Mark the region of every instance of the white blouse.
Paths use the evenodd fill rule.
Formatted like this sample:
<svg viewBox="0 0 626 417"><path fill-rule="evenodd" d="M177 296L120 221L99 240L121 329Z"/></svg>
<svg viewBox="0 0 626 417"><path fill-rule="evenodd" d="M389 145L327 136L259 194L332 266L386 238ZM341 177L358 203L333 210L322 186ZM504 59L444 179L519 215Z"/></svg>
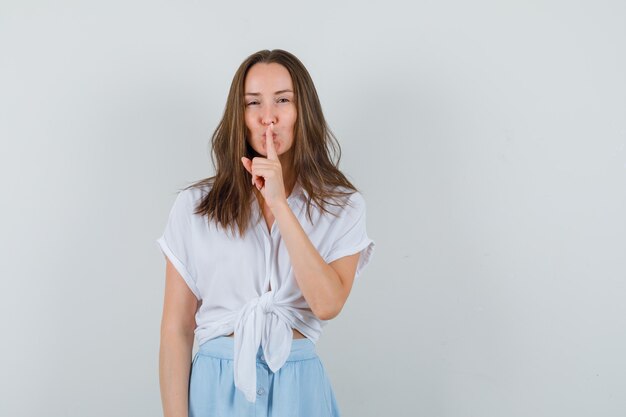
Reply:
<svg viewBox="0 0 626 417"><path fill-rule="evenodd" d="M276 220L269 231L258 204L253 204L253 218L243 238L234 236L203 216L194 214L195 207L208 192L210 185L202 188L190 188L179 192L171 209L164 233L157 240L158 245L180 274L201 304L195 316L196 323L195 336L199 345L213 338L234 333L234 379L236 387L243 392L248 401L256 402L256 355L260 345L271 371L276 372L283 366L290 352L294 327L315 344L327 321L318 319L312 312L296 281L287 249L282 240ZM350 204L341 207L326 205L329 211L340 214L336 218L312 204L312 224L306 216L306 191L297 182L292 192L287 198L287 202L314 246L327 263L342 257L360 252L355 279L370 261L375 244L366 234L366 206L362 195L356 191L349 198Z"/></svg>

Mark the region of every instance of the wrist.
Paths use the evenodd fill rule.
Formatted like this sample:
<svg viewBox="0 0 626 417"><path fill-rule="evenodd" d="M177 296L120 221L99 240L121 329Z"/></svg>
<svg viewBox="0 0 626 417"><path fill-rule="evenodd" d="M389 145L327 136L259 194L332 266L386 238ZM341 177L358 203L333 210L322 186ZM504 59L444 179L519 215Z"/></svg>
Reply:
<svg viewBox="0 0 626 417"><path fill-rule="evenodd" d="M289 210L291 210L286 199L281 199L278 201L273 203L271 207L269 208L271 209L274 216L277 217L281 216L284 213Z"/></svg>

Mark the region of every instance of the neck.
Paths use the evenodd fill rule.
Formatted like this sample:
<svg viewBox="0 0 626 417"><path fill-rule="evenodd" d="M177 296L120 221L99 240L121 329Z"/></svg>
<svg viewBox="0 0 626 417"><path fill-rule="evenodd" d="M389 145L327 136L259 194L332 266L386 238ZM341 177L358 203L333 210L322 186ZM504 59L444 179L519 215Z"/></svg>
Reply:
<svg viewBox="0 0 626 417"><path fill-rule="evenodd" d="M291 172L287 173L283 170L283 180L285 188L285 196L289 196L293 189L295 185L295 176L293 176Z"/></svg>

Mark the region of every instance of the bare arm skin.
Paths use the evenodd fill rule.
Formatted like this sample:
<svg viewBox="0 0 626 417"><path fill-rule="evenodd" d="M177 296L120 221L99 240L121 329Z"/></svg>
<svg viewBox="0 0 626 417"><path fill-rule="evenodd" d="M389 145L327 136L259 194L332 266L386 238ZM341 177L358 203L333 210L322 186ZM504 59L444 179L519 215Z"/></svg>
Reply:
<svg viewBox="0 0 626 417"><path fill-rule="evenodd" d="M199 302L189 288L182 277L166 256L166 280L163 311L160 334L159 369L160 388L164 417L188 417L188 411L189 379L190 375L195 324L195 315Z"/></svg>
<svg viewBox="0 0 626 417"><path fill-rule="evenodd" d="M314 314L322 320L329 320L337 316L342 309L352 289L360 253L345 256L327 264L309 239L298 220L285 200L275 204L274 211L276 220L290 257L297 283Z"/></svg>

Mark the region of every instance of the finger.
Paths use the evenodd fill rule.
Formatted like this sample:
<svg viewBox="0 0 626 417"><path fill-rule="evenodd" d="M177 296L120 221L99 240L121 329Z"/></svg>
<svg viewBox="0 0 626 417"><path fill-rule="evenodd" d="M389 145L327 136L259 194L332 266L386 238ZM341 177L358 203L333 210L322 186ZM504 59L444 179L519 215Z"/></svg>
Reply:
<svg viewBox="0 0 626 417"><path fill-rule="evenodd" d="M273 142L273 123L271 123L268 127L266 131L266 142L267 158L271 160L278 160L278 156Z"/></svg>
<svg viewBox="0 0 626 417"><path fill-rule="evenodd" d="M253 186L258 179L263 179L262 185L264 182L264 174L259 171L271 166L267 164L268 159L261 157L254 157L250 163L250 172L253 178L252 181Z"/></svg>
<svg viewBox="0 0 626 417"><path fill-rule="evenodd" d="M255 176L255 177L253 180L253 185L255 185L260 191L263 186L264 186L265 182L264 178L260 176Z"/></svg>
<svg viewBox="0 0 626 417"><path fill-rule="evenodd" d="M251 162L248 158L244 157L242 157L241 160L244 167L248 172L252 174L252 171Z"/></svg>
<svg viewBox="0 0 626 417"><path fill-rule="evenodd" d="M265 179L269 178L273 178L275 175L275 171L276 170L271 167L254 167L253 170L253 174L257 177L261 177Z"/></svg>
<svg viewBox="0 0 626 417"><path fill-rule="evenodd" d="M249 158L243 157L241 159L245 169L252 175L252 179L251 182L253 186L255 184L256 174L255 176L252 170L252 160L251 162Z"/></svg>
<svg viewBox="0 0 626 417"><path fill-rule="evenodd" d="M252 179L251 182L253 186L259 179L259 175L256 174L255 169L253 165L253 162L244 156L245 157L241 158L242 161L244 165L244 168L252 175Z"/></svg>

